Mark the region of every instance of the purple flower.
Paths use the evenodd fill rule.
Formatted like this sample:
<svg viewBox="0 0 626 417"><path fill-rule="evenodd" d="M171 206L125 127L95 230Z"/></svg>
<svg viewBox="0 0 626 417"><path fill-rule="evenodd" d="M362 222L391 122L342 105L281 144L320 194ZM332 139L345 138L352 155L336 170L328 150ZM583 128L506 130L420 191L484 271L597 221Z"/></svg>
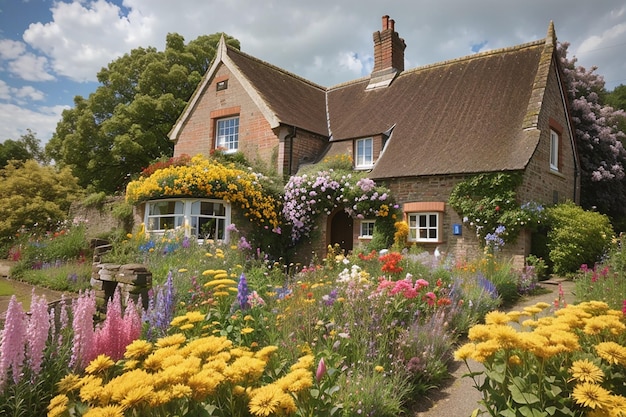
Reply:
<svg viewBox="0 0 626 417"><path fill-rule="evenodd" d="M248 298L249 292L246 278L243 272L240 276L238 286L237 300L240 309L245 310L249 307Z"/></svg>

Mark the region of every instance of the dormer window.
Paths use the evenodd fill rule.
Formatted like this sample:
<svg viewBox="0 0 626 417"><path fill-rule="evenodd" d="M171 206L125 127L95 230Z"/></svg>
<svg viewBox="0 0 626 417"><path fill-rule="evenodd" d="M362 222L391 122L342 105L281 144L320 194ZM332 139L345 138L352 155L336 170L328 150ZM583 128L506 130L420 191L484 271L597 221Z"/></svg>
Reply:
<svg viewBox="0 0 626 417"><path fill-rule="evenodd" d="M357 139L356 141L355 152L355 169L368 169L372 168L373 164L373 138Z"/></svg>

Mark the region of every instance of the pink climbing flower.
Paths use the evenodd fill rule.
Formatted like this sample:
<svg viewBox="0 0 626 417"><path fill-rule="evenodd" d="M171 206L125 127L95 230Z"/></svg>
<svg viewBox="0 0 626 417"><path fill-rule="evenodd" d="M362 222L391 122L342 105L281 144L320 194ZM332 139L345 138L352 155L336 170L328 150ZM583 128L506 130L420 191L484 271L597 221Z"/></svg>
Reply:
<svg viewBox="0 0 626 417"><path fill-rule="evenodd" d="M92 353L94 342L94 325L93 318L96 312L95 292L88 290L87 291L79 293L79 297L72 303L73 317L72 326L74 334L73 339L72 355L70 361L70 367L75 367L79 369L84 369L88 364L90 359L94 357Z"/></svg>

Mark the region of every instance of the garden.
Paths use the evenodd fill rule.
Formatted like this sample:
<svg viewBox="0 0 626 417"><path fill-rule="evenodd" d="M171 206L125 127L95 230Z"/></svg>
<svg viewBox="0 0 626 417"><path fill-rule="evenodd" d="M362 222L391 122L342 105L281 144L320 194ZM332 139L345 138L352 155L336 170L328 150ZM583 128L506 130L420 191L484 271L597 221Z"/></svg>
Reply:
<svg viewBox="0 0 626 417"><path fill-rule="evenodd" d="M245 217L229 226L230 242L191 239L181 230L151 237L139 226L130 233L118 234L111 251L103 255L102 262L146 264L154 280L145 309L139 299L116 291L105 307L99 304L90 283L91 262L85 227L81 222L59 224L54 231L21 230L10 254L17 262L15 277L73 293L51 307L45 298L33 295L28 314L15 298L8 306L0 339L0 414L14 416L204 416L208 417L293 416L409 416L416 403L447 380L453 361L466 361L489 415L527 416L568 415L622 415L625 406L623 376L626 363L624 254L620 238L614 238L603 220L568 203L546 209L546 224L552 225L547 248L552 260L532 256L520 271L497 250L506 242L496 239L503 229L484 234L485 255L473 260L434 255L406 243L407 226L393 217L393 203L384 190L369 181L329 170L318 176L294 178L288 186L294 196L309 183L325 202L327 193L343 191L355 216L368 211L391 224L392 232L384 248L361 247L348 254L335 247L327 247L327 254L304 264L270 253L249 231L250 223L278 231L278 218L267 199L255 190L268 180L238 171L231 188L244 208L248 191L253 189L262 210L251 204ZM498 310L542 289L537 285L549 272L566 270L576 282L578 305L538 305L519 312L503 313ZM228 175L223 166L204 167L199 175L179 175L185 170L165 171L171 188L182 178L192 194L198 187L214 186L218 172ZM306 207L291 206L295 228L280 224L287 238L315 232L308 222L317 205L307 203ZM154 191L148 180L140 180L133 195ZM584 255L598 250L603 257L591 264ZM580 230L582 224L589 228L577 239L569 229ZM144 178L162 175L170 164ZM485 368L472 373L476 360Z"/></svg>

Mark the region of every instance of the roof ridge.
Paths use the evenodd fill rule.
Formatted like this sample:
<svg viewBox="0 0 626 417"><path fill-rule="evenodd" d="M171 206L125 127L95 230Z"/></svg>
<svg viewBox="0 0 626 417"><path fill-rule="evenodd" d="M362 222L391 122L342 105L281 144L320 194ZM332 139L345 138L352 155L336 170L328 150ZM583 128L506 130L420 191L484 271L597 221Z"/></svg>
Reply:
<svg viewBox="0 0 626 417"><path fill-rule="evenodd" d="M406 70L399 74L400 77L405 74L447 65L472 59L485 57L502 53L524 49L532 47L545 45L546 39L545 38L537 40L513 46L494 49L465 56L442 61L413 68Z"/></svg>
<svg viewBox="0 0 626 417"><path fill-rule="evenodd" d="M226 44L227 49L229 53L234 52L248 59L252 60L270 68L302 82L316 88L326 91L327 88L307 79L268 62L253 56Z"/></svg>

